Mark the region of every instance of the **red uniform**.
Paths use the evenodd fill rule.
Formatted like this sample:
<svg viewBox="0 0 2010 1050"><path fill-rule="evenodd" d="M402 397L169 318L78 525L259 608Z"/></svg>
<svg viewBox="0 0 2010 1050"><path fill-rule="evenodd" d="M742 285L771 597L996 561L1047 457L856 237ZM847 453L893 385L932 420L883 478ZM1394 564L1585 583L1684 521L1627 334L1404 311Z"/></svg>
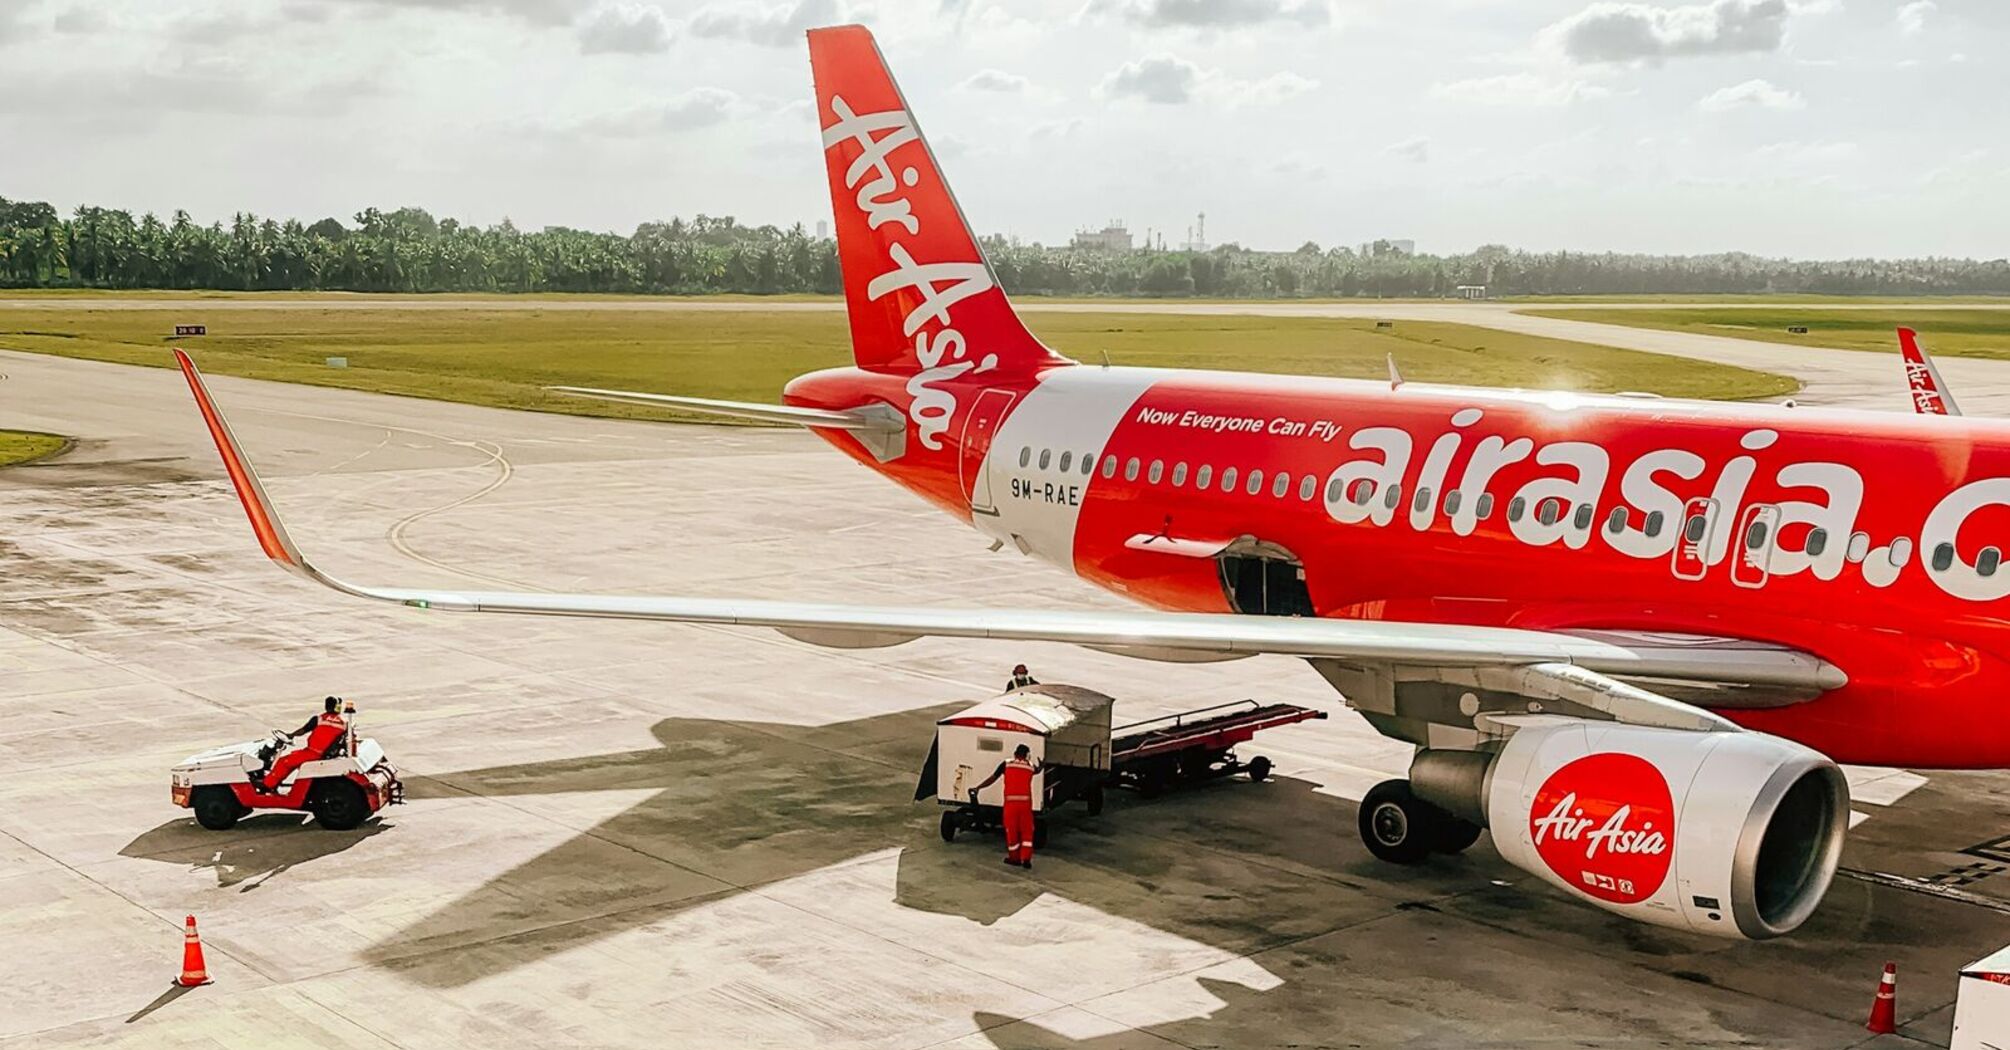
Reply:
<svg viewBox="0 0 2010 1050"><path fill-rule="evenodd" d="M1033 857L1034 821L1032 802L1032 782L1037 768L1032 762L1014 758L1002 764L1003 792L1003 827L1007 848L1007 859L1028 864Z"/></svg>
<svg viewBox="0 0 2010 1050"><path fill-rule="evenodd" d="M277 760L263 782L264 789L269 792L277 789L287 776L304 763L323 757L347 731L347 723L341 715L333 713L323 713L301 728L309 730L306 743L288 752Z"/></svg>

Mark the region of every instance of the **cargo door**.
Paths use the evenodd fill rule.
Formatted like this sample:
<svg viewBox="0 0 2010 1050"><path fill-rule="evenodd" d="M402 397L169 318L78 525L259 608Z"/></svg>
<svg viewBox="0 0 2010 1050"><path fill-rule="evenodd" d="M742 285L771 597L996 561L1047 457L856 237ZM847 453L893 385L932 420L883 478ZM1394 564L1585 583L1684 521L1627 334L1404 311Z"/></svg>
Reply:
<svg viewBox="0 0 2010 1050"><path fill-rule="evenodd" d="M985 461L1000 423L1018 395L1012 391L994 388L985 391L978 397L965 421L959 443L959 472L962 488L974 513L993 515L998 514Z"/></svg>

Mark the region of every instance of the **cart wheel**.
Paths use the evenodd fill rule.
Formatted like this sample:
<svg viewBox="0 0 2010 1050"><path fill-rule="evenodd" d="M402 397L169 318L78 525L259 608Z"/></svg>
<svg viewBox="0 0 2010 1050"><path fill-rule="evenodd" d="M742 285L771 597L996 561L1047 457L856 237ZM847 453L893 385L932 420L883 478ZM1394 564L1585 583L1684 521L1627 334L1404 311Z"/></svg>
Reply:
<svg viewBox="0 0 2010 1050"><path fill-rule="evenodd" d="M1036 820L1034 825L1033 838L1033 845L1036 850L1045 848L1047 840L1047 823L1042 820Z"/></svg>
<svg viewBox="0 0 2010 1050"><path fill-rule="evenodd" d="M1099 816L1103 809L1105 800L1104 785L1099 782L1093 785L1089 790L1086 797L1087 810L1090 816Z"/></svg>
<svg viewBox="0 0 2010 1050"><path fill-rule="evenodd" d="M956 811L943 811L940 821L940 835L945 842L953 841L958 829L958 823Z"/></svg>
<svg viewBox="0 0 2010 1050"><path fill-rule="evenodd" d="M215 831L229 830L248 811L228 788L220 785L209 785L195 789L191 803L195 818L203 828Z"/></svg>
<svg viewBox="0 0 2010 1050"><path fill-rule="evenodd" d="M348 831L360 826L371 814L360 787L344 779L323 779L314 785L306 804L319 826L332 831Z"/></svg>
<svg viewBox="0 0 2010 1050"><path fill-rule="evenodd" d="M1272 763L1267 757L1257 756L1249 761L1245 767L1245 771L1251 781L1260 783L1267 779L1272 769Z"/></svg>

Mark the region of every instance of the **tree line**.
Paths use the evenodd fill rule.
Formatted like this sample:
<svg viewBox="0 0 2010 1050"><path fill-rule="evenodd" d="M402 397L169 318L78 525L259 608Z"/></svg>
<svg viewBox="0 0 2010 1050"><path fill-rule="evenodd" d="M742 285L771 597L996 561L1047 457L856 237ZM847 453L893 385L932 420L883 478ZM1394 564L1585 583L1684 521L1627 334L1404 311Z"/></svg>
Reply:
<svg viewBox="0 0 2010 1050"><path fill-rule="evenodd" d="M487 228L434 217L422 208L366 209L347 223L329 217L306 225L238 213L227 223L198 224L180 210L164 221L154 215L84 206L65 217L47 203L0 199L0 287L398 292L568 292L666 294L837 293L841 288L833 240L807 235L802 227L742 226L731 217L703 216L642 224L630 235L555 227L523 232L507 220ZM1202 251L1104 251L1042 246L993 236L984 245L1006 289L1025 294L1187 297L1451 297L1461 285L1485 285L1489 294L1813 293L1851 295L2010 294L2010 261L1939 258L1804 261L1731 253L1692 256L1522 251L1495 244L1453 255L1404 254L1379 241L1360 250L1310 243L1290 252L1255 251L1231 244Z"/></svg>

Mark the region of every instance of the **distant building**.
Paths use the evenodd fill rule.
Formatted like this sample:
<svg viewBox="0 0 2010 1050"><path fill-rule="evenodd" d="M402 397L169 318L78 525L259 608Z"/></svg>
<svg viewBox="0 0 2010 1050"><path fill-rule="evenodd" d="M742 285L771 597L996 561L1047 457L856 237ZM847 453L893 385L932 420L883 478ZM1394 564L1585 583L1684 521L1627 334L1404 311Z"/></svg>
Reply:
<svg viewBox="0 0 2010 1050"><path fill-rule="evenodd" d="M1455 296L1462 299L1475 300L1487 299L1487 286L1483 284L1477 285L1456 285Z"/></svg>
<svg viewBox="0 0 2010 1050"><path fill-rule="evenodd" d="M1132 235L1121 222L1113 221L1100 230L1081 230L1075 234L1070 244L1071 249L1119 252L1131 252L1133 245Z"/></svg>

